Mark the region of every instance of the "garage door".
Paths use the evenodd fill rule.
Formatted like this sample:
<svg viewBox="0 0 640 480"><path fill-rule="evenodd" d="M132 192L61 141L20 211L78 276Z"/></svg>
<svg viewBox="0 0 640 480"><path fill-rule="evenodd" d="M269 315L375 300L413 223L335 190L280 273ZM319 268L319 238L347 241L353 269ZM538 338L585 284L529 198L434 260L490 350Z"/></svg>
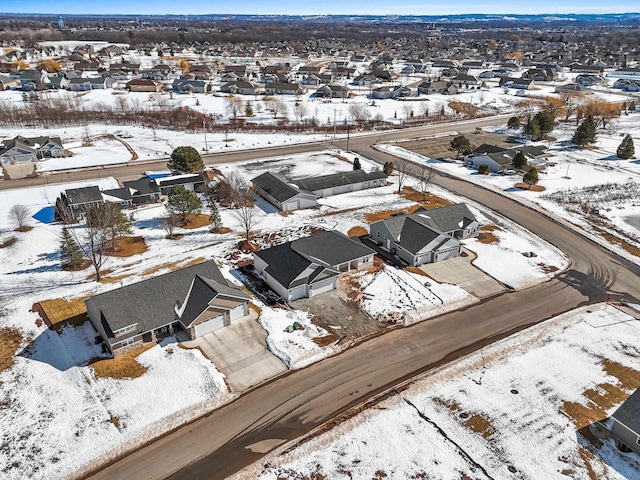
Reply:
<svg viewBox="0 0 640 480"><path fill-rule="evenodd" d="M244 304L241 304L231 310L230 315L230 320L232 321L236 319L240 318L244 316Z"/></svg>
<svg viewBox="0 0 640 480"><path fill-rule="evenodd" d="M195 336L198 337L224 327L224 315L221 315L208 320L196 325L195 328Z"/></svg>
<svg viewBox="0 0 640 480"><path fill-rule="evenodd" d="M309 298L314 296L334 289L333 282L333 281L328 282L330 283L325 284L319 283L321 284L315 284L310 286L309 294Z"/></svg>

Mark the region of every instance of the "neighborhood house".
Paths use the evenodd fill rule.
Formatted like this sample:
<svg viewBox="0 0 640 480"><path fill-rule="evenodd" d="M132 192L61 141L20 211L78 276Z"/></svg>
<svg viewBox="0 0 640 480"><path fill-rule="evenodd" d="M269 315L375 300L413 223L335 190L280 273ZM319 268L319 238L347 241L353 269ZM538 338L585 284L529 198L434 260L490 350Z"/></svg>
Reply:
<svg viewBox="0 0 640 480"><path fill-rule="evenodd" d="M140 347L165 336L173 335L179 331L185 332L188 337L193 339L224 327L248 314L249 296L240 289L225 279L213 260L205 262L90 297L85 302L90 320L99 333L105 348L115 356Z"/></svg>
<svg viewBox="0 0 640 480"><path fill-rule="evenodd" d="M336 288L338 276L344 272L366 269L373 266L374 251L362 244L336 231L326 231L253 253L254 268L263 275L267 284L287 302L320 294Z"/></svg>
<svg viewBox="0 0 640 480"><path fill-rule="evenodd" d="M480 225L474 216L465 204L461 203L430 210L422 208L409 215L398 214L370 225L370 238L375 242L398 257L409 265L416 266L428 263L432 263L460 256L462 245L461 240L477 235Z"/></svg>

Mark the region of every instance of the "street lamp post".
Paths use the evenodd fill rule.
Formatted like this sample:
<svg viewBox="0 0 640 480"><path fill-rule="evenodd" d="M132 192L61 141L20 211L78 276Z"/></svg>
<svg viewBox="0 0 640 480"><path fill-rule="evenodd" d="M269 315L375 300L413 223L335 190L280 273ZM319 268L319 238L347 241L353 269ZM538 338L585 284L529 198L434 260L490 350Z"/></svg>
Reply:
<svg viewBox="0 0 640 480"><path fill-rule="evenodd" d="M208 151L207 134L205 122L205 120L203 117L203 127L204 137L205 147L205 151Z"/></svg>

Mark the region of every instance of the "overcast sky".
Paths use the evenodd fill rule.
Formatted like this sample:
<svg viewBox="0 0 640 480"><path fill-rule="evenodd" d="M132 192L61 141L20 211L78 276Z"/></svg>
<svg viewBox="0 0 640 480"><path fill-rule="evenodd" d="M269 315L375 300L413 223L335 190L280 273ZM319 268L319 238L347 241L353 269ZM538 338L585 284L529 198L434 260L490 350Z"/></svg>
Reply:
<svg viewBox="0 0 640 480"><path fill-rule="evenodd" d="M434 15L474 13L507 14L578 13L613 13L636 12L640 10L640 3L636 0L618 0L614 3L600 0L542 0L532 1L514 0L507 2L500 0L459 0L452 2L413 0L350 0L318 0L311 2L302 0L245 0L239 3L204 0L191 0L184 2L177 2L173 0L111 0L107 1L87 0L79 2L75 0L1 0L0 5L0 12L9 13L86 14L294 14L310 15L315 14Z"/></svg>

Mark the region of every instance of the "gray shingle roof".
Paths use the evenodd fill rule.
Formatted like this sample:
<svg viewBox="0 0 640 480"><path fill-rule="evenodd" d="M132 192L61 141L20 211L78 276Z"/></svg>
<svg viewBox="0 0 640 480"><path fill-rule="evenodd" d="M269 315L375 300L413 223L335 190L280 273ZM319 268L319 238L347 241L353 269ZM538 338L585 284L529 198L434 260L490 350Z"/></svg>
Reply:
<svg viewBox="0 0 640 480"><path fill-rule="evenodd" d="M176 321L176 314L174 309L177 303L184 302L191 287L193 281L198 274L202 279L209 279L216 283L204 284L208 288L199 289L198 295L207 290L211 293L212 285L224 286L237 292L237 296L247 296L238 288L230 285L222 275L214 261L210 260L205 262L93 296L86 300L87 306L91 305L103 315L111 331L107 330L108 340L114 341L112 331L137 323L139 328L128 336L133 336L141 332L146 332ZM127 338L127 336L122 336L117 341ZM208 300L212 299L216 295L212 295ZM194 305L198 303L194 297Z"/></svg>
<svg viewBox="0 0 640 480"><path fill-rule="evenodd" d="M445 233L461 229L473 221L477 221L465 203L459 203L430 210L420 209L409 216L417 221L438 231Z"/></svg>
<svg viewBox="0 0 640 480"><path fill-rule="evenodd" d="M612 417L632 430L636 433L640 435L640 387L612 414Z"/></svg>
<svg viewBox="0 0 640 480"><path fill-rule="evenodd" d="M283 178L276 174L270 172L266 172L251 180L251 182L278 201L283 202L299 194L300 192L297 188L290 184Z"/></svg>
<svg viewBox="0 0 640 480"><path fill-rule="evenodd" d="M148 195L154 193L159 193L159 187L155 181L147 177L143 177L136 180L130 181L126 181L122 182L123 187L134 190L134 195Z"/></svg>
<svg viewBox="0 0 640 480"><path fill-rule="evenodd" d="M362 257L368 255L373 255L375 252L358 241L354 240L339 232L331 230L319 233L293 241L291 249L310 260L316 260L327 266L333 267Z"/></svg>
<svg viewBox="0 0 640 480"><path fill-rule="evenodd" d="M74 205L87 203L92 202L102 202L102 194L97 186L89 186L87 187L78 188L72 189L66 189L65 194L69 205Z"/></svg>
<svg viewBox="0 0 640 480"><path fill-rule="evenodd" d="M294 282L295 279L311 265L311 262L300 255L291 250L291 242L286 243L256 252L255 255L265 261L269 266L264 270L279 283L287 288L291 288L305 282Z"/></svg>
<svg viewBox="0 0 640 480"><path fill-rule="evenodd" d="M428 226L420 222L409 216L404 223L399 240L400 245L411 253L415 254L438 237L440 233Z"/></svg>
<svg viewBox="0 0 640 480"><path fill-rule="evenodd" d="M368 181L386 178L384 172L377 170L368 173L362 170L355 170L350 171L296 180L295 183L300 189L311 191L316 191L343 185L348 185Z"/></svg>

